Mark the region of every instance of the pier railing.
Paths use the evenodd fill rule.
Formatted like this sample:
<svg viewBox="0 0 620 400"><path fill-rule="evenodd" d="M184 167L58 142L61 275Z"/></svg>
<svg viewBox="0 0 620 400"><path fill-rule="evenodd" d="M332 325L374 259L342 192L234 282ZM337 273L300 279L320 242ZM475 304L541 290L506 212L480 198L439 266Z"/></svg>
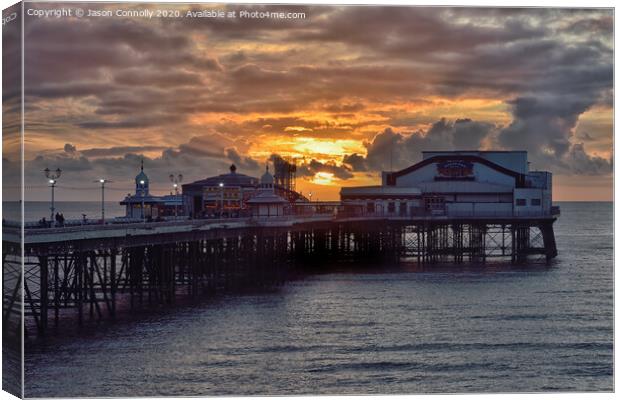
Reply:
<svg viewBox="0 0 620 400"><path fill-rule="evenodd" d="M320 221L373 220L413 221L420 220L430 221L434 220L443 221L450 219L479 219L483 220L504 219L555 219L559 214L559 207L553 207L552 212L542 213L534 211L504 212L469 212L465 211L433 212L418 212L413 215L401 214L397 212L370 212L340 209L337 213L319 213L311 214L306 212L299 215L293 214L280 216L260 217L241 217L173 220L144 222L128 221L121 222L112 220L105 224L66 225L62 226L42 227L37 224L25 224L26 236L59 234L64 235L72 233L98 233L102 236L108 236L107 233L123 231L149 231L153 233L183 231L202 229L234 227L283 226ZM4 240L14 237L18 241L19 223L6 222L3 228Z"/></svg>

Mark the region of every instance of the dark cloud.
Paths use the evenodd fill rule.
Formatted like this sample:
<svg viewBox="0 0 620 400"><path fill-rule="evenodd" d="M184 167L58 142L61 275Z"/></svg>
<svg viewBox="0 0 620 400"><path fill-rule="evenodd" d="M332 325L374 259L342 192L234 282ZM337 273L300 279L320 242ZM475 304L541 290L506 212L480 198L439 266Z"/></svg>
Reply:
<svg viewBox="0 0 620 400"><path fill-rule="evenodd" d="M595 170L604 174L611 172L610 163L598 157L588 155L585 150L583 144L573 144L571 139L579 117L594 104L595 100L584 95L580 97L573 96L560 98L552 97L546 99L534 98L519 98L511 102L513 109L513 121L498 134L498 142L501 147L509 149L520 149L527 150L529 159L537 165L545 165L557 172L577 174L591 173Z"/></svg>
<svg viewBox="0 0 620 400"><path fill-rule="evenodd" d="M352 103L348 104L330 104L323 107L324 110L333 113L348 113L357 112L361 111L365 109L364 105L360 103Z"/></svg>
<svg viewBox="0 0 620 400"><path fill-rule="evenodd" d="M160 146L115 146L117 147L101 148L92 148L83 150L79 150L81 154L87 157L104 157L117 156L124 155L128 153L137 153L157 151L161 151L167 148ZM75 146L73 146L73 150L76 150Z"/></svg>
<svg viewBox="0 0 620 400"><path fill-rule="evenodd" d="M329 17L313 25L311 30L298 32L295 37L300 40L315 41L340 42L350 45L359 46L392 58L424 57L430 54L460 53L464 50L487 44L520 40L531 38L539 38L547 32L544 28L534 27L522 19L504 18L501 25L496 26L454 23L453 20L459 17L459 9L446 9L415 7L343 7L332 12ZM446 15L449 11L453 15Z"/></svg>
<svg viewBox="0 0 620 400"><path fill-rule="evenodd" d="M349 165L356 171L400 169L413 164L421 159L421 151L465 149L473 150L481 148L484 139L491 137L497 128L493 124L473 121L469 119L458 119L453 122L442 119L437 121L425 132L403 133L395 132L392 128L388 128L374 137L370 142L366 143L367 153L366 158L354 153L343 158L343 162Z"/></svg>
<svg viewBox="0 0 620 400"><path fill-rule="evenodd" d="M78 123L78 127L89 129L106 129L110 130L146 128L153 126L169 125L177 123L185 119L182 115L176 114L167 114L163 115L151 114L147 116L132 117L117 121L105 121L101 120L93 121L87 121Z"/></svg>
<svg viewBox="0 0 620 400"><path fill-rule="evenodd" d="M46 168L54 169L59 168L63 171L70 171L74 173L83 173L92 170L93 168L92 164L89 159L83 156L64 153L59 154L43 155L36 156L32 161L28 162L28 173L33 173L38 177L43 176L41 171L42 171Z"/></svg>
<svg viewBox="0 0 620 400"><path fill-rule="evenodd" d="M571 146L566 158L566 162L568 165L571 172L575 174L584 175L601 175L613 173L613 159L604 159L604 158L587 154L582 143L578 143Z"/></svg>
<svg viewBox="0 0 620 400"><path fill-rule="evenodd" d="M236 147L223 148L221 138L217 135L207 135L192 138L191 143L184 143L175 148L165 148L154 146L121 146L109 148L94 148L82 150L68 143L59 151L39 155L25 163L25 178L26 186L40 192L42 196L46 195L44 175L42 171L46 168L54 169L61 168L63 172L58 184L62 186L57 194L59 199L70 200L75 193L71 191L72 187L84 188L80 193L82 198L95 200L99 197L92 181L104 177L112 181L109 186L110 190L129 192L133 191L133 179L139 171L142 162L151 182L151 188L156 193L168 193L171 189L168 177L171 173L183 173L185 182L189 182L228 171L231 162L236 163L240 171L254 176L260 169L259 162L240 153ZM218 143L212 152L208 152L209 143ZM158 156L149 156L144 153L152 153L161 150ZM91 193L88 188L93 188Z"/></svg>
<svg viewBox="0 0 620 400"><path fill-rule="evenodd" d="M596 16L598 17L583 18L569 22L566 27L566 31L579 35L582 34L605 35L611 35L613 32L614 23L613 16L609 15Z"/></svg>
<svg viewBox="0 0 620 400"><path fill-rule="evenodd" d="M346 165L337 165L336 163L332 162L323 163L312 158L310 161L303 160L300 164L297 165L297 169L296 176L302 178L311 178L320 172L332 173L337 179L346 180L352 178L354 176L350 167ZM277 161L287 161L283 157L278 154L273 154L269 157L269 161L273 163Z"/></svg>
<svg viewBox="0 0 620 400"><path fill-rule="evenodd" d="M356 153L351 154L343 156L343 163L349 166L354 171L362 172L367 170L368 172L369 168L365 157Z"/></svg>
<svg viewBox="0 0 620 400"><path fill-rule="evenodd" d="M235 147L226 149L226 156L239 168L249 171L254 171L259 170L260 166L259 162L247 156L242 156Z"/></svg>
<svg viewBox="0 0 620 400"><path fill-rule="evenodd" d="M64 151L69 154L74 154L76 151L76 146L68 143L64 145Z"/></svg>
<svg viewBox="0 0 620 400"><path fill-rule="evenodd" d="M337 178L342 180L346 180L352 178L354 176L350 168L345 165L337 165L331 162L325 163L312 159L311 161L303 164L297 167L297 177L314 177L317 173L322 172L331 173Z"/></svg>
<svg viewBox="0 0 620 400"><path fill-rule="evenodd" d="M114 76L115 82L122 85L135 86L177 87L201 85L203 83L201 77L198 73L179 71L150 71L140 68L136 68L122 71Z"/></svg>

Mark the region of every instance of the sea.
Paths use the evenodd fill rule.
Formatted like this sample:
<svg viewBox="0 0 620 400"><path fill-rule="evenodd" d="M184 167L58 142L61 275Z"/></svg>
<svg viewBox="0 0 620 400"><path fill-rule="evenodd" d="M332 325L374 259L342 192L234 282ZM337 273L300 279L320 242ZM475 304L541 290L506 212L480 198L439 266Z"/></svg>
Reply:
<svg viewBox="0 0 620 400"><path fill-rule="evenodd" d="M613 203L558 203L563 213L554 226L559 254L550 266L512 265L463 266L419 269L400 266L334 268L328 273L303 275L277 288L252 293L220 295L197 304L180 306L73 331L55 333L44 339L29 339L26 345L25 391L26 397L276 395L345 394L395 394L497 392L613 391ZM71 207L58 207L68 214Z"/></svg>
<svg viewBox="0 0 620 400"><path fill-rule="evenodd" d="M59 201L54 203L55 213L62 213L66 220L83 220L83 218L92 219L100 219L102 208L102 202L66 201ZM24 220L27 222L36 222L44 218L49 220L51 212L51 205L49 201L27 201L24 205ZM3 202L3 217L8 220L19 219L21 203L13 201ZM110 202L108 201L104 203L104 210L106 218L122 217L125 216L125 207L120 205L119 202Z"/></svg>

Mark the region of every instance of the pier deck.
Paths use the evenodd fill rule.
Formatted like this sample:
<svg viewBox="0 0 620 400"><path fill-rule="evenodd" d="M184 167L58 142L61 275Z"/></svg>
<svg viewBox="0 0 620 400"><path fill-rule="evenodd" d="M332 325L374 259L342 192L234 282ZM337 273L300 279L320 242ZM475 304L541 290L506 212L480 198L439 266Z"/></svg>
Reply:
<svg viewBox="0 0 620 400"><path fill-rule="evenodd" d="M114 317L119 296L127 296L132 309L157 304L173 304L178 295L194 297L232 288L282 284L295 265L310 265L317 268L337 262L415 262L421 265L474 263L483 264L492 259L521 263L539 261L548 262L557 255L553 229L554 216L468 216L454 217L440 216L398 217L320 214L271 218L250 218L119 224L57 228L25 229L22 260L21 230L7 227L3 228L3 265L5 273L12 270L19 278L5 280L5 297L3 314L5 330L16 326L10 323L20 304L18 287L23 279L25 315L42 335L51 320L57 326L61 310L73 309L80 323L86 318Z"/></svg>

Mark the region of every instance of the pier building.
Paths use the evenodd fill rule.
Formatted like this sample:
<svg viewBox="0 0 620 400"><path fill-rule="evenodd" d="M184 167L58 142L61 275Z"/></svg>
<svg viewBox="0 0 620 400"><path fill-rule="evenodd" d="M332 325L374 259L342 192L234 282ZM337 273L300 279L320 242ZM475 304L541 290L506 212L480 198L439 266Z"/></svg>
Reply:
<svg viewBox="0 0 620 400"><path fill-rule="evenodd" d="M151 195L149 190L150 182L149 178L145 172L143 163L142 161L140 171L135 178L135 190L134 194L129 194L119 203L126 207L126 219L156 219L160 218L180 215L184 214L182 198L181 195L169 194L171 195L157 196Z"/></svg>
<svg viewBox="0 0 620 400"><path fill-rule="evenodd" d="M190 183L182 185L183 203L189 215L194 218L209 217L249 217L252 213L248 201L260 192L260 182L258 178L237 172L237 168L233 163L229 169L229 173L214 176ZM280 160L274 163L276 170L283 174L282 178L272 176L273 182L272 187L274 194L291 203L300 199L306 200L303 196L295 191L294 177L295 165Z"/></svg>
<svg viewBox="0 0 620 400"><path fill-rule="evenodd" d="M250 213L246 203L253 195L259 183L259 179L255 177L250 176L237 172L237 168L233 163L229 169L228 173L210 177L190 183L182 185L183 199L184 204L190 216L195 217L222 216L231 217L246 216Z"/></svg>
<svg viewBox="0 0 620 400"><path fill-rule="evenodd" d="M422 153L422 161L400 171L382 172L382 184L378 186L354 187L345 187L341 189L341 199L344 210L350 214L400 216L493 217L550 215L558 210L552 207L552 173L544 171L530 171L526 151L427 151Z"/></svg>
<svg viewBox="0 0 620 400"><path fill-rule="evenodd" d="M268 165L265 172L261 178L260 185L254 196L247 201L248 204L252 211L252 216L257 217L273 217L282 216L289 212L291 208L289 201L281 197L275 193L275 181L273 176L269 172Z"/></svg>

